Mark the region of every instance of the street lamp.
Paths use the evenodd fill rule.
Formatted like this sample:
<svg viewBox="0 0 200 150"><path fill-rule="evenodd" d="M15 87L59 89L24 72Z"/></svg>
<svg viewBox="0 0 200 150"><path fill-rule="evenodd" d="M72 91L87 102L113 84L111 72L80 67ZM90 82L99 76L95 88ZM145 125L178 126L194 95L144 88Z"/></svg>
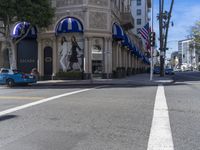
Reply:
<svg viewBox="0 0 200 150"><path fill-rule="evenodd" d="M154 45L152 45L151 48L151 55L150 70L150 81L154 80L153 79L153 57ZM154 29L154 0L151 0L152 7L151 8L151 30L153 33Z"/></svg>

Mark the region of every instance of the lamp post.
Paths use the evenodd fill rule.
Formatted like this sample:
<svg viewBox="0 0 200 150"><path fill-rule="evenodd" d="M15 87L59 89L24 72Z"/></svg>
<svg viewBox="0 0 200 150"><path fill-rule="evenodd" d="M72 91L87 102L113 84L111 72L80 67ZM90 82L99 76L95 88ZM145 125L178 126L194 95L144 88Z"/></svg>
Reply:
<svg viewBox="0 0 200 150"><path fill-rule="evenodd" d="M155 47L151 46L151 56L150 69L150 81L154 80L153 79L153 54L154 48ZM154 18L153 20L154 16L154 0L151 0L152 7L151 12L151 30L153 33L154 27L154 22L153 24Z"/></svg>

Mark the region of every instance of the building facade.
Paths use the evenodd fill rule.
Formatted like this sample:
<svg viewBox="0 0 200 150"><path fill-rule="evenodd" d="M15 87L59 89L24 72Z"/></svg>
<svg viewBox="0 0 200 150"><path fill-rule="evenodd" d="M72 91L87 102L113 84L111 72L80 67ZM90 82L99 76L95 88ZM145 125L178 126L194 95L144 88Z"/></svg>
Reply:
<svg viewBox="0 0 200 150"><path fill-rule="evenodd" d="M184 39L186 40L182 40L178 42L178 46L179 62L179 66L183 65L187 68L194 68L196 69L198 65L198 55L196 50L195 45L192 39Z"/></svg>
<svg viewBox="0 0 200 150"><path fill-rule="evenodd" d="M133 0L132 3L132 13L135 20L135 28L133 30L134 33L137 34L138 34L139 29L145 26L150 20L149 11L150 13L151 4L151 0Z"/></svg>
<svg viewBox="0 0 200 150"><path fill-rule="evenodd" d="M55 9L55 17L52 24L46 29L39 29L35 27L31 29L26 38L21 41L16 47L16 53L13 54L17 61L16 66L19 69L28 73L33 68L37 68L41 77L50 77L54 76L60 72L70 72L74 71L83 73L83 78L90 79L92 74L99 74L104 78L110 78L118 72L124 72L125 74L134 73L147 69L149 66L149 61L144 55L144 49L138 40L130 30L134 28L134 19L131 13L131 0L52 0L52 5ZM19 22L13 25L12 32L13 38L18 37L21 27L27 27L30 25L26 22Z"/></svg>
<svg viewBox="0 0 200 150"><path fill-rule="evenodd" d="M179 53L180 52L176 51L172 53L171 56L171 66L175 71L178 67L179 63L179 58L178 60L179 54Z"/></svg>

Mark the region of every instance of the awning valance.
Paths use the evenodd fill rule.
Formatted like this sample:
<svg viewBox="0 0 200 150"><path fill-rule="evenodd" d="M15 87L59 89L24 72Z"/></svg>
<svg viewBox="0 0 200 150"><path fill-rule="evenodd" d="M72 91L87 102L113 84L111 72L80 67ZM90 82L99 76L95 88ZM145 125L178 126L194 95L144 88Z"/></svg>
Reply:
<svg viewBox="0 0 200 150"><path fill-rule="evenodd" d="M62 33L77 32L83 32L83 26L82 24L78 19L70 17L67 17L63 19L57 24L56 30L56 34Z"/></svg>
<svg viewBox="0 0 200 150"><path fill-rule="evenodd" d="M114 23L112 28L113 38L117 40L124 40L124 32L121 26L116 23Z"/></svg>

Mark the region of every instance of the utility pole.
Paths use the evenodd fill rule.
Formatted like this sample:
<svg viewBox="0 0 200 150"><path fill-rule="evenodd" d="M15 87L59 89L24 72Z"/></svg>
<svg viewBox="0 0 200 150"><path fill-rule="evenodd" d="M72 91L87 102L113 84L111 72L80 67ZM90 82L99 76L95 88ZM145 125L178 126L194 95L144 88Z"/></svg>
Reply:
<svg viewBox="0 0 200 150"><path fill-rule="evenodd" d="M159 31L160 35L160 76L164 76L164 56L163 41L163 14L164 0L159 0L159 29L160 33Z"/></svg>
<svg viewBox="0 0 200 150"><path fill-rule="evenodd" d="M171 1L170 9L169 12L165 11L164 13L164 0L159 0L159 13L158 17L159 21L160 40L160 75L162 78L165 74L164 65L165 67L165 56L167 47L167 43L169 27L172 11L174 3L174 0Z"/></svg>

